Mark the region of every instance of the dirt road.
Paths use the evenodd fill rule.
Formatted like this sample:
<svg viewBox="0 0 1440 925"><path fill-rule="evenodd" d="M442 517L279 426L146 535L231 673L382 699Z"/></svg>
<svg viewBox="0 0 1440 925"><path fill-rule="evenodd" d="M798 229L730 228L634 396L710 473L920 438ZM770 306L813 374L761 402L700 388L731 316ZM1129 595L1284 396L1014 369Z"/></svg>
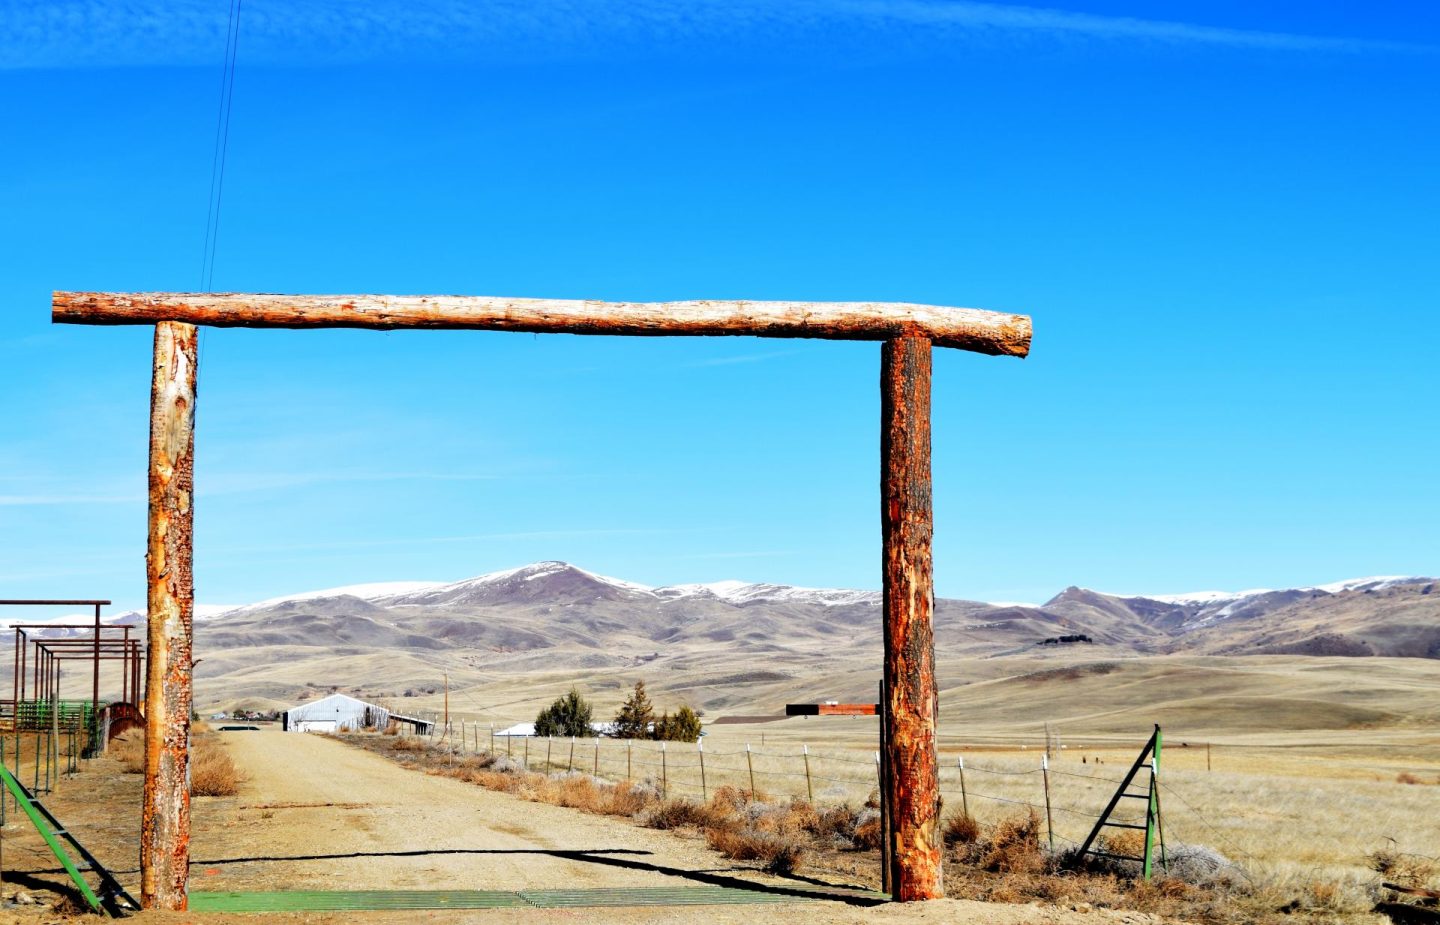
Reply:
<svg viewBox="0 0 1440 925"><path fill-rule="evenodd" d="M449 778L427 776L374 754L319 736L264 731L223 734L223 742L247 777L237 797L195 799L190 891L355 890L541 890L603 888L689 888L741 882L802 891L811 888L804 880L783 880L719 857L697 840L639 827L632 822L524 800ZM957 901L862 907L823 900L760 905L272 914L265 921L335 923L428 921L494 923L573 921L635 925L642 923L860 923L963 922L984 925L1105 925L1158 922L1145 914L999 905ZM133 856L138 818L139 776L120 774L116 763L103 760L65 786L51 803L127 884L134 884ZM6 861L23 856L32 893L63 882L35 833L12 826L6 831ZM141 923L256 922L257 916L144 913L134 920ZM0 909L0 921L55 921L38 907Z"/></svg>
<svg viewBox="0 0 1440 925"><path fill-rule="evenodd" d="M662 856L668 866L712 867L712 856L660 833L553 806L528 803L455 780L414 772L373 754L319 736L263 731L225 734L225 744L247 776L232 819L219 826L200 824L193 845L192 889L499 889L674 886L673 876L643 868ZM568 852L584 853L590 859L578 860Z"/></svg>

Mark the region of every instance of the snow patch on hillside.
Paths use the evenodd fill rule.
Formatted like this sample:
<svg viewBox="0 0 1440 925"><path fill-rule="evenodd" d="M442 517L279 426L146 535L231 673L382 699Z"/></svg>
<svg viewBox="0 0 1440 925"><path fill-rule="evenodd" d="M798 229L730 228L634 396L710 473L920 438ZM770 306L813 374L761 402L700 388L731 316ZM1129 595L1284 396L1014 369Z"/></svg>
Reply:
<svg viewBox="0 0 1440 925"><path fill-rule="evenodd" d="M1142 595L1107 595L1124 599L1140 599L1181 606L1204 606L1235 603L1262 595L1289 591L1302 592L1312 592L1316 591L1333 594L1357 590L1380 590L1400 584L1428 580L1418 576L1373 576L1350 579L1321 585L1283 589L1253 589L1235 592L1219 591L1203 591L1180 594Z"/></svg>
<svg viewBox="0 0 1440 925"><path fill-rule="evenodd" d="M247 605L196 605L196 620L209 621L230 614L252 611L285 603L351 596L384 606L436 604L484 586L543 580L569 572L629 594L666 602L690 599L713 600L740 606L761 603L819 604L824 606L879 605L883 599L880 591L818 588L728 580L655 587L586 571L563 561L547 561L496 571L455 582L409 581L363 583L282 596ZM1210 623L1228 618L1256 597L1279 592L1274 589L1252 589L1238 592L1208 591L1153 595L1106 595L1115 598L1149 601L1196 610L1189 619ZM1399 584L1429 580L1410 576L1373 576L1284 591L1336 594L1348 591L1381 590ZM1027 602L994 601L989 606L1038 608L1044 605ZM105 622L112 622L144 615L128 612Z"/></svg>
<svg viewBox="0 0 1440 925"><path fill-rule="evenodd" d="M223 611L197 604L197 619L202 610L210 610L209 618L228 613L252 611L285 603L349 596L371 601L386 597L414 593L439 586L438 582L397 581L364 583L305 592L277 597Z"/></svg>

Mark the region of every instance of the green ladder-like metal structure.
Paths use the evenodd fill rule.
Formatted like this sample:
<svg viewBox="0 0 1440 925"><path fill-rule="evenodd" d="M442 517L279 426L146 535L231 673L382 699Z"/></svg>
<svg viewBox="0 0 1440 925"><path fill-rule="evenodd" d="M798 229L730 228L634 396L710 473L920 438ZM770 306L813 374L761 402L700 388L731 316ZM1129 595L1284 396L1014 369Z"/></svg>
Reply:
<svg viewBox="0 0 1440 925"><path fill-rule="evenodd" d="M139 911L140 907L110 872L100 864L39 800L4 766L0 764L0 780L35 827L76 886L85 900L95 912L116 917ZM62 840L70 845L88 868L99 880L98 892L89 885L75 861L65 849Z"/></svg>
<svg viewBox="0 0 1440 925"><path fill-rule="evenodd" d="M1091 857L1140 862L1144 880L1152 879L1154 849L1158 842L1161 867L1168 872L1168 863L1165 850L1158 778L1163 739L1161 727L1157 724L1152 735L1097 821L1079 851L1078 858ZM1128 830L1143 830L1145 834L1143 856L1124 855L1101 850L1094 846L1104 828ZM1146 818L1144 824L1113 821L1113 815L1123 799L1141 799L1146 801ZM1130 789L1142 771L1148 771L1148 783L1142 793Z"/></svg>

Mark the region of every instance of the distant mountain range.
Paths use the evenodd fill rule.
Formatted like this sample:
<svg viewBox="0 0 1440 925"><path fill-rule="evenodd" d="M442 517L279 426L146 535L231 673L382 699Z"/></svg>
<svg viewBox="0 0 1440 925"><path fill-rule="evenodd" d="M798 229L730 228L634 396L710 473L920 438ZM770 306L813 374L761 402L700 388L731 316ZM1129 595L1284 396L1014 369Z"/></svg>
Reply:
<svg viewBox="0 0 1440 925"><path fill-rule="evenodd" d="M311 591L240 606L197 606L201 641L253 645L263 639L298 645L313 631L335 639L430 648L447 645L509 654L572 645L616 655L666 645L726 642L768 651L807 639L878 645L880 592L727 581L655 587L599 575L562 561L546 561L454 582L382 582ZM935 620L937 650L958 655L996 656L1036 646L1081 644L1142 654L1292 654L1440 658L1440 579L1382 575L1305 588L1142 596L1110 594L1073 586L1039 605L938 599ZM140 622L142 615L132 610L106 621L117 624Z"/></svg>
<svg viewBox="0 0 1440 925"><path fill-rule="evenodd" d="M237 606L196 607L197 692L204 703L285 703L305 694L339 689L373 698L432 697L444 675L500 707L518 690L533 698L578 681L621 685L641 676L710 710L745 709L822 689L843 696L868 696L881 659L880 592L734 582L653 587L600 575L554 560L450 583L395 582L333 588ZM939 679L947 687L1019 671L1027 678L1086 664L1108 671L1141 656L1380 656L1440 660L1440 579L1392 576L1360 579L1307 588L1127 597L1072 586L1041 605L937 599L934 625ZM107 622L139 624L144 615L129 611Z"/></svg>

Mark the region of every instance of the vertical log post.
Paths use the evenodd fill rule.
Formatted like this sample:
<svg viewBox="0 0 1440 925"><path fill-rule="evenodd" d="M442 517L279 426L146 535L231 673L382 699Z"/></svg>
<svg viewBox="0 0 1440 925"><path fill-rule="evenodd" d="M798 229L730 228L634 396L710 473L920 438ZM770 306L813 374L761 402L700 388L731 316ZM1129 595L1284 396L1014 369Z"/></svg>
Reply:
<svg viewBox="0 0 1440 925"><path fill-rule="evenodd" d="M878 684L879 722L879 749L875 753L880 801L880 825L881 841L880 848L881 876L881 891L893 894L894 880L893 829L890 818L890 803L884 796L892 790L891 777L888 773L884 756L889 739L886 720L889 711L885 706L887 702L884 679Z"/></svg>
<svg viewBox="0 0 1440 925"><path fill-rule="evenodd" d="M936 742L937 694L934 680L931 443L931 340L921 334L908 333L888 339L882 346L881 383L881 475L884 627L885 751L888 787L882 798L889 810L892 865L892 897L899 902L943 897Z"/></svg>
<svg viewBox="0 0 1440 925"><path fill-rule="evenodd" d="M186 910L190 823L189 741L192 698L193 542L193 465L198 333L194 325L161 321L155 331L149 455L149 532L147 556L148 654L146 678L145 772L141 834L141 907L148 909Z"/></svg>

